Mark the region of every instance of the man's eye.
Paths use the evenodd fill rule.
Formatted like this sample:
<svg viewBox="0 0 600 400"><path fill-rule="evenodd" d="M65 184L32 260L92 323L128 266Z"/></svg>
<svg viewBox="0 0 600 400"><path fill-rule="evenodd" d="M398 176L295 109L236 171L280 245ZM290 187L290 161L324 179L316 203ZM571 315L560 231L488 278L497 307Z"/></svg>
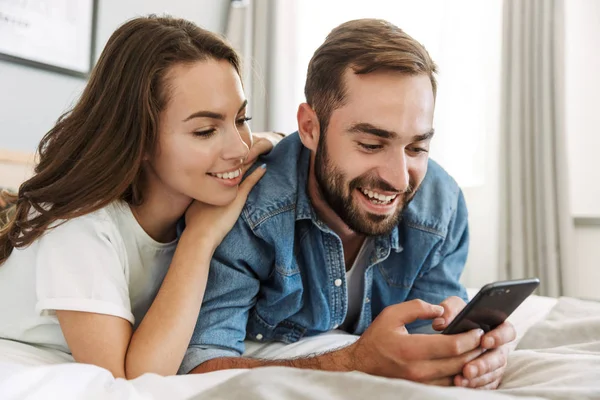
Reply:
<svg viewBox="0 0 600 400"><path fill-rule="evenodd" d="M408 148L408 150L414 153L427 153L428 151L427 149L419 147L410 147L412 148Z"/></svg>
<svg viewBox="0 0 600 400"><path fill-rule="evenodd" d="M380 145L368 144L363 143L359 143L358 142L359 146L368 151L375 151L380 149L384 146Z"/></svg>

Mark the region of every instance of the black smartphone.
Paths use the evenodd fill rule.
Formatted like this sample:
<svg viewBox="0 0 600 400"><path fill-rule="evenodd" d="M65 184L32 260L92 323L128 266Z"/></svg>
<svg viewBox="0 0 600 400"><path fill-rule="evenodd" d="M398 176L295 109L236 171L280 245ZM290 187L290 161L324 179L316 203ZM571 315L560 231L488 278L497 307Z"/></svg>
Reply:
<svg viewBox="0 0 600 400"><path fill-rule="evenodd" d="M456 334L479 328L486 332L492 330L504 322L521 303L538 287L540 282L538 278L531 278L527 279L503 281L488 284L484 286L456 317L441 334Z"/></svg>

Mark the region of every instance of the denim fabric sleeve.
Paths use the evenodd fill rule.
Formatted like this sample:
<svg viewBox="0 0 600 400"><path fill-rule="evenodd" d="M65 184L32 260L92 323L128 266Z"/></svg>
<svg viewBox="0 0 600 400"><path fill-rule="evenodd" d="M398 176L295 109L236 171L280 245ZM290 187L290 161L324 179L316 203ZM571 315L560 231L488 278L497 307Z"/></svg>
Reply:
<svg viewBox="0 0 600 400"><path fill-rule="evenodd" d="M433 304L439 304L448 297L453 296L461 297L466 303L468 299L466 290L459 281L467 259L469 242L468 217L466 205L462 191L459 192L456 209L450 221L447 234L438 251L438 256L434 258L437 262L430 268L426 269L425 273L416 279L406 300L420 299ZM430 323L430 321L417 321L407 326L407 330L411 331Z"/></svg>
<svg viewBox="0 0 600 400"><path fill-rule="evenodd" d="M263 240L256 236L241 216L216 251L211 262L207 285L199 316L179 373L187 373L200 364L213 358L239 356L243 353L249 311L255 304L260 285L259 272L265 273L272 264L272 249Z"/></svg>
<svg viewBox="0 0 600 400"><path fill-rule="evenodd" d="M206 361L217 358L228 357L239 357L240 353L227 349L208 346L190 346L187 350L182 363L177 374L187 374L199 365L200 365Z"/></svg>

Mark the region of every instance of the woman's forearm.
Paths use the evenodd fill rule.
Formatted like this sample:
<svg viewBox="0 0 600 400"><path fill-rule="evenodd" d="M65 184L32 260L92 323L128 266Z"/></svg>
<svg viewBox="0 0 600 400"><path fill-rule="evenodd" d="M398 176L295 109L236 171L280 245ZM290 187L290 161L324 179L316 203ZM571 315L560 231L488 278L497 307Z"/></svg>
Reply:
<svg viewBox="0 0 600 400"><path fill-rule="evenodd" d="M211 240L202 241L202 233L186 229L181 237L168 271L153 303L140 324L133 334L126 354L125 369L127 378L132 379L147 372L163 375L172 375L176 373L181 363L191 339L204 295L210 263L215 247Z"/></svg>

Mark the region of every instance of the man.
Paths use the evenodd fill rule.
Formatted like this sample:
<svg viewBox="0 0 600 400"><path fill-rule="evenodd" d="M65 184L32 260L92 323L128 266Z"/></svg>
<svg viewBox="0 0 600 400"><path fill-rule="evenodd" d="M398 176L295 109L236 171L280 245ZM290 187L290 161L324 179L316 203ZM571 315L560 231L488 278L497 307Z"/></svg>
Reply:
<svg viewBox="0 0 600 400"><path fill-rule="evenodd" d="M506 363L507 343L515 338L514 328L507 323L484 335L477 330L453 336L418 334L431 326L441 331L465 305L466 292L459 282L468 251L467 212L463 196L455 181L427 156L431 140L436 87L435 65L423 47L397 27L382 20L351 20L333 30L309 63L305 92L307 101L298 108L298 133L288 136L265 158L269 171L251 192L240 219L215 253L200 316L180 372L196 372L275 365L338 371L358 370L377 375L403 378L432 384L492 388L498 386ZM317 356L278 362L242 358L245 337L258 341L290 342L339 328L361 336L352 346Z"/></svg>

